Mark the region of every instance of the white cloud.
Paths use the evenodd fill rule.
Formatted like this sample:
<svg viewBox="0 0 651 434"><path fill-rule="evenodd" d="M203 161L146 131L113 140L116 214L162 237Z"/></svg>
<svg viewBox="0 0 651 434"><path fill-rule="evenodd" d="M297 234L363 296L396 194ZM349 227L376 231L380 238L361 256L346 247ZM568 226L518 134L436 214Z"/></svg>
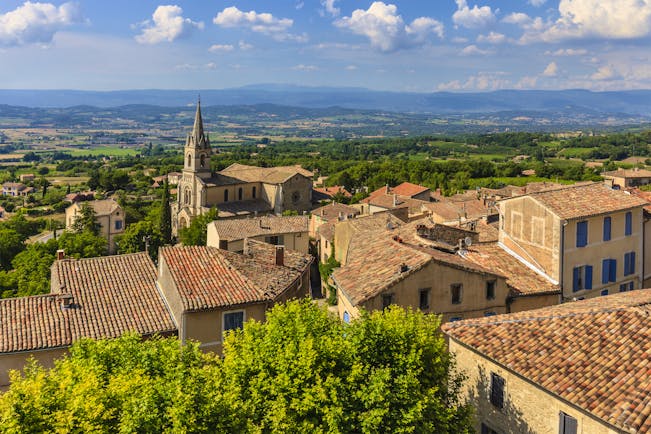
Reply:
<svg viewBox="0 0 651 434"><path fill-rule="evenodd" d="M295 4L295 9L297 10L301 10L304 6L304 1L300 1Z"/></svg>
<svg viewBox="0 0 651 434"><path fill-rule="evenodd" d="M182 16L183 10L179 6L173 5L162 5L157 7L152 16L152 20L147 20L140 24L143 28L142 33L134 38L138 43L145 44L155 44L166 41L171 42L177 39L189 35L194 28L203 29L204 25L203 22L195 22Z"/></svg>
<svg viewBox="0 0 651 434"><path fill-rule="evenodd" d="M355 65L347 65L345 68L346 70L351 71L357 70L359 68Z"/></svg>
<svg viewBox="0 0 651 434"><path fill-rule="evenodd" d="M208 50L211 52L229 52L234 50L234 46L229 44L213 44Z"/></svg>
<svg viewBox="0 0 651 434"><path fill-rule="evenodd" d="M468 46L461 50L460 54L464 56L477 55L484 55L491 54L492 52L488 50L483 50L479 48L475 45L474 44Z"/></svg>
<svg viewBox="0 0 651 434"><path fill-rule="evenodd" d="M477 38L477 42L482 43L484 42L494 44L498 44L502 43L506 41L506 37L504 34L498 33L492 31L487 35L479 35Z"/></svg>
<svg viewBox="0 0 651 434"><path fill-rule="evenodd" d="M553 77L557 76L558 72L558 67L556 63L556 62L551 61L544 70L542 74L544 76L549 77Z"/></svg>
<svg viewBox="0 0 651 434"><path fill-rule="evenodd" d="M528 3L536 7L539 7L546 3L546 0L528 0Z"/></svg>
<svg viewBox="0 0 651 434"><path fill-rule="evenodd" d="M454 12L452 18L455 25L470 28L482 28L495 21L495 15L489 6L485 6L479 7L475 5L470 9L466 0L455 0L457 4L457 11Z"/></svg>
<svg viewBox="0 0 651 434"><path fill-rule="evenodd" d="M293 70L304 71L311 72L309 71L314 71L318 70L318 67L311 65L300 64L293 67L292 68Z"/></svg>
<svg viewBox="0 0 651 434"><path fill-rule="evenodd" d="M253 10L246 12L239 10L236 6L231 6L218 13L213 19L213 23L221 27L228 28L242 27L247 28L254 32L265 34L270 36L277 40L295 40L299 42L304 42L308 39L306 35L294 35L287 32L289 28L293 26L293 20L288 18L278 18L269 13L259 13Z"/></svg>
<svg viewBox="0 0 651 434"><path fill-rule="evenodd" d="M486 91L511 88L512 86L512 82L503 76L507 75L503 72L481 72L476 75L470 76L466 81L454 80L446 83L442 83L437 86L438 90L445 91L458 90L473 91Z"/></svg>
<svg viewBox="0 0 651 434"><path fill-rule="evenodd" d="M464 44L470 41L468 40L470 39L463 37L453 37L451 40L453 43Z"/></svg>
<svg viewBox="0 0 651 434"><path fill-rule="evenodd" d="M589 52L588 51L584 49L576 49L569 48L565 49L558 49L555 51L547 51L546 50L545 55L559 56L578 56L585 55Z"/></svg>
<svg viewBox="0 0 651 434"><path fill-rule="evenodd" d="M517 12L513 12L502 19L502 22L522 26L532 22L534 20L525 13Z"/></svg>
<svg viewBox="0 0 651 434"><path fill-rule="evenodd" d="M175 70L186 71L198 71L213 70L217 69L217 64L213 62L208 62L210 63L200 64L184 63L175 65Z"/></svg>
<svg viewBox="0 0 651 434"><path fill-rule="evenodd" d="M356 34L365 36L369 39L371 46L384 52L390 52L395 50L425 43L431 33L442 39L444 28L443 24L433 18L425 17L417 18L407 25L398 13L396 4L386 4L380 1L373 2L368 10L358 9L352 12L351 17L344 17L334 22L337 27L348 29Z"/></svg>
<svg viewBox="0 0 651 434"><path fill-rule="evenodd" d="M79 6L75 3L65 3L58 7L50 3L33 3L28 1L11 11L0 15L0 46L17 46L34 43L45 44L50 43L57 32L73 24L83 22Z"/></svg>
<svg viewBox="0 0 651 434"><path fill-rule="evenodd" d="M335 7L335 2L336 4L337 0L320 0L321 5L322 5L327 13L334 17L339 16L340 12L339 8Z"/></svg>
<svg viewBox="0 0 651 434"><path fill-rule="evenodd" d="M244 51L253 49L254 47L253 45L246 42L242 40L241 39L238 43L238 46L240 50Z"/></svg>
<svg viewBox="0 0 651 434"><path fill-rule="evenodd" d="M514 86L514 88L519 89L531 89L536 88L538 79L537 77L527 76L523 76Z"/></svg>
<svg viewBox="0 0 651 434"><path fill-rule="evenodd" d="M593 80L612 80L617 79L622 77L615 69L612 65L606 65L599 68L596 72L592 74L590 78Z"/></svg>

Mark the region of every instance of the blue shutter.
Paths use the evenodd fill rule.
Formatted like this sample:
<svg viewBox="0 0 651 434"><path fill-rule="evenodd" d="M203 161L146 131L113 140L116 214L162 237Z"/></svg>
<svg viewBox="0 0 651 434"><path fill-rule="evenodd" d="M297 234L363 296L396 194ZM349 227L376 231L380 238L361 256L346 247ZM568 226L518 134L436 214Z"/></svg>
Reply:
<svg viewBox="0 0 651 434"><path fill-rule="evenodd" d="M607 241L611 240L611 217L605 217L603 223L603 241Z"/></svg>
<svg viewBox="0 0 651 434"><path fill-rule="evenodd" d="M580 268L576 267L574 267L573 272L573 291L575 291L575 292L579 290Z"/></svg>
<svg viewBox="0 0 651 434"><path fill-rule="evenodd" d="M615 259L611 259L610 262L609 272L610 272L609 280L614 283L617 279L617 262Z"/></svg>
<svg viewBox="0 0 651 434"><path fill-rule="evenodd" d="M610 274L610 259L603 259L602 262L602 284L606 284L609 282Z"/></svg>
<svg viewBox="0 0 651 434"><path fill-rule="evenodd" d="M593 288L592 287L592 281L593 267L590 265L586 265L585 268L585 277L584 288L588 290Z"/></svg>
<svg viewBox="0 0 651 434"><path fill-rule="evenodd" d="M587 229L587 221L580 221L582 222L577 222L577 230L576 247L583 247L587 245L587 234L588 236Z"/></svg>
<svg viewBox="0 0 651 434"><path fill-rule="evenodd" d="M630 266L630 255L629 253L625 253L624 258L624 274L625 276L629 274Z"/></svg>
<svg viewBox="0 0 651 434"><path fill-rule="evenodd" d="M625 235L627 236L632 234L632 214L631 212L627 212L625 216Z"/></svg>
<svg viewBox="0 0 651 434"><path fill-rule="evenodd" d="M630 274L634 274L635 273L635 269L636 255L635 251L631 252L630 253Z"/></svg>

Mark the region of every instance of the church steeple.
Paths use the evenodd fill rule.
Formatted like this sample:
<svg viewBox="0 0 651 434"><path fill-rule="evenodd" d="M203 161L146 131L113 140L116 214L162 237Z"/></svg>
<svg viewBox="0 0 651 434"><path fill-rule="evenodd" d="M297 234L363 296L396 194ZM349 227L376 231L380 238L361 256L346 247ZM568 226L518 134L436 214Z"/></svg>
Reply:
<svg viewBox="0 0 651 434"><path fill-rule="evenodd" d="M202 119L200 98L199 97L197 104L193 129L189 136L187 140L186 147L194 147L202 149L210 149L209 139L204 133L203 121Z"/></svg>
<svg viewBox="0 0 651 434"><path fill-rule="evenodd" d="M187 138L185 148L185 157L184 172L186 171L202 178L208 178L211 176L210 163L210 157L211 151L209 138L204 132L200 101L199 98L197 105L194 123L192 131Z"/></svg>
<svg viewBox="0 0 651 434"><path fill-rule="evenodd" d="M192 132L192 134L195 138L199 138L203 136L204 134L203 124L201 112L201 107L200 96L197 103L197 105L194 124Z"/></svg>

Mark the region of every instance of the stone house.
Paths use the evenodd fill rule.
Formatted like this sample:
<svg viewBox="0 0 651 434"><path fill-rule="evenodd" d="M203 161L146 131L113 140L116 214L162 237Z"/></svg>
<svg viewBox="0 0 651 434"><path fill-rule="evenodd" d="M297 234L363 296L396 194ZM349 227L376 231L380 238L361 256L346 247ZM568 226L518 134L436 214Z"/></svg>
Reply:
<svg viewBox="0 0 651 434"><path fill-rule="evenodd" d="M307 254L309 250L308 216L271 216L254 218L222 220L212 221L207 227L207 245L225 250L241 253L244 249L246 239L256 240L274 245L283 245L288 249Z"/></svg>
<svg viewBox="0 0 651 434"><path fill-rule="evenodd" d="M647 368L650 362L649 347L651 340L651 289L645 289L518 313L443 324L442 329L449 339L449 348L456 361L456 368L466 376L464 394L475 409L475 432L488 433L590 434L643 433L651 432L651 386Z"/></svg>
<svg viewBox="0 0 651 434"><path fill-rule="evenodd" d="M2 195L5 196L17 197L20 196L26 196L34 191L33 187L28 187L22 183L12 182L5 182L2 186Z"/></svg>
<svg viewBox="0 0 651 434"><path fill-rule="evenodd" d="M82 207L86 204L92 208L95 214L96 220L100 227L100 231L99 235L106 239L109 253L113 254L117 251L116 237L124 233L125 227L125 217L124 212L118 203L112 199L107 199L103 200L98 200L83 202L75 202L66 209L66 229L71 231L78 216L80 215Z"/></svg>
<svg viewBox="0 0 651 434"><path fill-rule="evenodd" d="M517 259L559 286L564 300L577 299L640 288L642 284L643 268L643 207L646 202L627 193L610 189L599 182L572 186L511 198L499 202L500 221L499 244Z"/></svg>
<svg viewBox="0 0 651 434"><path fill-rule="evenodd" d="M622 169L620 168L614 171L602 172L601 174L607 185L618 188L623 189L631 187L637 187L650 184L651 182L651 171L637 168L631 169Z"/></svg>

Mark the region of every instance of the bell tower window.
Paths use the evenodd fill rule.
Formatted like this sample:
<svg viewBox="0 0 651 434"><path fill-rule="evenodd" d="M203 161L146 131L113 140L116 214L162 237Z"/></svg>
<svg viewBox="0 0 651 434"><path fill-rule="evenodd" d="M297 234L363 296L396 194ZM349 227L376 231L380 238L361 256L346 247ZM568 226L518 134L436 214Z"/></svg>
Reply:
<svg viewBox="0 0 651 434"><path fill-rule="evenodd" d="M190 168L191 166L191 154L188 154L187 159L187 167Z"/></svg>
<svg viewBox="0 0 651 434"><path fill-rule="evenodd" d="M203 154L201 154L200 159L200 167L203 168L205 167L205 155Z"/></svg>

